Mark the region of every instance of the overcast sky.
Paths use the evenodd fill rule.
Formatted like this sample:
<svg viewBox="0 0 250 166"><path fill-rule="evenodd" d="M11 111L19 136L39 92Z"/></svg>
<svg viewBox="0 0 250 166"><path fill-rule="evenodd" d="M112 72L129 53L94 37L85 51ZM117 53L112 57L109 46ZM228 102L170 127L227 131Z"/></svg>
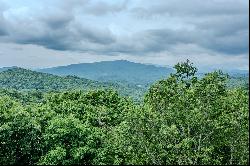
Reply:
<svg viewBox="0 0 250 166"><path fill-rule="evenodd" d="M48 67L76 63L102 61L124 59L136 62L171 66L180 61L189 59L199 67L205 67L229 69L248 69L249 63L249 1L244 0L134 0L0 0L0 67L7 66L17 66L31 68Z"/></svg>

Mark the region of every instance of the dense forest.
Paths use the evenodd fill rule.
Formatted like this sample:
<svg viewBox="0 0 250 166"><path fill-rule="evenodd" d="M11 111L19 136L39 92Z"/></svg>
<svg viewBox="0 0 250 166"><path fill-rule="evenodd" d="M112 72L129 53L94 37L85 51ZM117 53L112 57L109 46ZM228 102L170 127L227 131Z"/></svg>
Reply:
<svg viewBox="0 0 250 166"><path fill-rule="evenodd" d="M105 82L95 81L79 77L72 75L63 76L63 77L50 74L33 71L16 67L14 67L0 72L0 88L15 90L26 92L32 91L41 92L48 92L80 90L86 91L90 90L103 89L101 90L109 89L113 89L118 91L120 95L133 97L132 98L137 101L141 100L146 90L145 88L136 86L135 84L130 84L118 82Z"/></svg>
<svg viewBox="0 0 250 166"><path fill-rule="evenodd" d="M190 61L175 64L175 72L163 79L156 82L145 89L132 85L124 85L116 83L104 83L71 76L60 77L18 68L5 70L0 73L0 164L46 165L57 164L110 164L114 165L125 164L183 165L192 164L196 165L215 164L225 165L229 164L248 165L249 160L249 83L243 78L239 80L235 77L231 78L220 71L209 72L202 77L196 77L197 69ZM135 95L138 97L127 97Z"/></svg>

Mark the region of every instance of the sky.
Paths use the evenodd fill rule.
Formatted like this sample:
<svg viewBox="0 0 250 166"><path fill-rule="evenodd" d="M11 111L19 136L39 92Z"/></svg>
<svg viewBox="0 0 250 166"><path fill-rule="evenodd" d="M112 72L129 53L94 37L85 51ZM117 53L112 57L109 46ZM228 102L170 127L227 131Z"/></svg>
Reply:
<svg viewBox="0 0 250 166"><path fill-rule="evenodd" d="M0 0L0 67L12 66L16 66L28 68L40 68L79 63L84 63L101 61L118 60L122 59L140 63L155 64L165 66L172 66L178 62L188 59L198 67L203 68L237 69L248 70L249 66L249 0L243 0L132 0Z"/></svg>

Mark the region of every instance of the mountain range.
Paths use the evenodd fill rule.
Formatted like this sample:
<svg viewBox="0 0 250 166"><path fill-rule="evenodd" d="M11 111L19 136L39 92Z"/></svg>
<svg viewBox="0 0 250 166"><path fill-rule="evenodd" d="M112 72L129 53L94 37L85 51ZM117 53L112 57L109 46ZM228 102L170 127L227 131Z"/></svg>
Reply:
<svg viewBox="0 0 250 166"><path fill-rule="evenodd" d="M174 72L174 69L170 67L158 66L151 64L146 64L136 63L124 60L118 60L116 61L106 61L91 63L87 63L71 64L71 65L48 68L29 70L23 69L15 66L9 67L0 68L0 87L5 87L5 84L8 84L9 88L19 89L18 88L24 89L28 87L29 88L35 88L48 90L49 89L82 89L95 88L95 86L102 87L116 87L116 89L126 89L126 92L130 92L135 91L139 89L139 93L146 90L151 84L158 80L166 78L172 73ZM232 82L234 82L244 84L248 81L249 76L249 72L245 70L228 70L223 72L228 73L231 77ZM202 77L203 73L199 70L198 76ZM21 85L25 85L24 87L20 87ZM236 84L234 83L231 85L233 86Z"/></svg>
<svg viewBox="0 0 250 166"><path fill-rule="evenodd" d="M159 66L151 64L144 64L132 62L125 60L118 60L114 61L104 61L100 62L88 63L70 64L70 65L47 68L34 69L34 71L42 72L43 73L47 73L60 76L65 76L70 75L97 81L112 82L119 82L133 84L137 85L142 86L151 84L157 80L162 79L168 77L169 74L174 72L174 69L170 67ZM231 69L233 70L223 70L227 73L232 76L248 77L249 71L243 70ZM13 67L8 67L0 68L0 72L6 70L13 68L18 68L15 66ZM199 69L199 75L204 75L205 71Z"/></svg>
<svg viewBox="0 0 250 166"><path fill-rule="evenodd" d="M169 76L175 70L171 67L166 67L157 65L149 64L144 64L132 62L125 60L117 60L115 61L106 61L91 63L85 63L73 64L65 66L59 66L50 68L38 69L36 71L62 76L70 75L74 75L80 77L98 81L125 82L130 84L143 85L141 86L149 85L158 80L163 79ZM248 77L249 71L245 70L231 69L233 70L224 70L224 72L232 76ZM200 69L198 75L202 75L207 71Z"/></svg>
<svg viewBox="0 0 250 166"><path fill-rule="evenodd" d="M0 72L0 88L7 89L11 89L21 91L28 91L37 90L43 92L55 91L74 90L84 90L84 91L100 89L110 89L117 90L121 95L125 96L129 96L135 99L141 99L146 90L146 88L138 86L134 84L119 83L113 82L101 82L69 75L65 76L59 76L51 74L34 71L17 67L12 67L10 68L6 68Z"/></svg>
<svg viewBox="0 0 250 166"><path fill-rule="evenodd" d="M125 82L135 84L140 84L144 85L146 84L150 84L160 79L165 78L174 71L172 68L163 67L159 67L154 65L150 65L146 64L136 63L124 60L119 60L115 61L106 61L91 63L87 63L73 64L66 66L62 66L42 69L38 69L37 71L47 73L58 75L60 76L73 75L83 78L100 81L108 81Z"/></svg>
<svg viewBox="0 0 250 166"><path fill-rule="evenodd" d="M107 89L114 89L124 96L129 96L138 101L143 98L143 96L151 84L163 78L166 78L171 73L175 71L171 68L167 67L162 67L151 65L141 64L122 60L120 61L110 61L91 63L71 64L73 65L55 67L51 68L31 70L21 68L17 66L0 68L0 89L11 89L21 91L30 91L37 90L43 92L71 90L84 90ZM228 87L231 88L238 86L249 87L248 72L246 71L237 71L232 70L229 74L231 73L231 77L228 83Z"/></svg>

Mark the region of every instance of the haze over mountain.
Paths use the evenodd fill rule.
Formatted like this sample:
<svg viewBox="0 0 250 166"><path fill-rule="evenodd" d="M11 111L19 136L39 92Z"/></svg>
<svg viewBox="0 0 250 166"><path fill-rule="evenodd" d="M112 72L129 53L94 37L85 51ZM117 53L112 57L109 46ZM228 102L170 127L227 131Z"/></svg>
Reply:
<svg viewBox="0 0 250 166"><path fill-rule="evenodd" d="M120 84L112 82L101 82L69 75L65 76L58 76L51 74L43 73L35 71L25 69L17 67L11 67L9 68L1 68L5 70L3 71L0 70L0 88L17 90L20 91L28 91L37 90L43 92L55 91L70 90L81 90L88 91L86 90L107 89L113 89L118 91L120 95L126 96L130 96L135 99L141 98L144 93L146 88L135 86L137 85L122 83L124 84Z"/></svg>
<svg viewBox="0 0 250 166"><path fill-rule="evenodd" d="M36 90L44 92L52 91L71 90L90 90L108 88L116 89L121 95L130 96L138 101L152 84L158 80L167 78L170 73L174 72L174 68L160 67L156 66L136 63L123 60L118 61L108 61L92 63L88 63L74 64L66 66L61 66L52 68L42 69L35 71L21 68L17 66L0 68L0 88L8 89L12 89L20 91L31 91ZM227 87L232 88L239 86L248 87L249 83L248 78L249 78L248 71L235 70L231 70L229 74L231 76ZM198 73L198 77L202 77L205 73Z"/></svg>
<svg viewBox="0 0 250 166"><path fill-rule="evenodd" d="M53 74L61 76L70 75L74 75L79 77L86 78L99 81L112 81L127 82L131 84L150 84L157 80L167 77L170 73L174 72L174 69L169 67L158 66L150 64L144 64L132 62L125 60L118 60L114 61L106 61L91 63L85 63L73 64L65 66L52 67L52 68L39 69L36 71ZM230 75L248 75L248 70L223 70ZM197 72L201 75L205 74L204 73L213 71L216 69L202 69Z"/></svg>
<svg viewBox="0 0 250 166"><path fill-rule="evenodd" d="M87 63L73 64L66 66L53 67L53 68L40 69L37 71L53 74L62 76L69 75L73 75L94 80L103 81L119 81L131 83L136 84L144 84L151 83L157 80L167 77L170 73L174 71L172 68L162 67L158 67L153 65L149 65L137 63L132 62L124 60L118 60L116 61L106 61L91 63Z"/></svg>
<svg viewBox="0 0 250 166"><path fill-rule="evenodd" d="M133 86L133 88L140 87L146 88L154 82L161 79L168 78L169 74L174 72L174 69L170 67L158 66L151 64L144 64L132 62L125 60L117 60L115 61L106 61L91 63L85 63L73 64L65 66L52 67L52 68L37 69L34 71L43 72L40 74L46 73L55 75L60 76L76 76L84 79L88 79L97 81L114 83L118 83L123 86L127 86L129 83L129 86ZM249 76L249 71L245 70L235 70L223 70L223 72L228 73L230 76L238 78L243 76L245 81ZM208 68L199 69L197 74L202 77L205 73L214 71L216 69ZM0 72L5 71L9 69L21 69L13 65L13 67L8 67L0 68Z"/></svg>
<svg viewBox="0 0 250 166"><path fill-rule="evenodd" d="M4 67L0 68L0 72L5 71L9 69L17 68L17 66L14 66L10 67Z"/></svg>

